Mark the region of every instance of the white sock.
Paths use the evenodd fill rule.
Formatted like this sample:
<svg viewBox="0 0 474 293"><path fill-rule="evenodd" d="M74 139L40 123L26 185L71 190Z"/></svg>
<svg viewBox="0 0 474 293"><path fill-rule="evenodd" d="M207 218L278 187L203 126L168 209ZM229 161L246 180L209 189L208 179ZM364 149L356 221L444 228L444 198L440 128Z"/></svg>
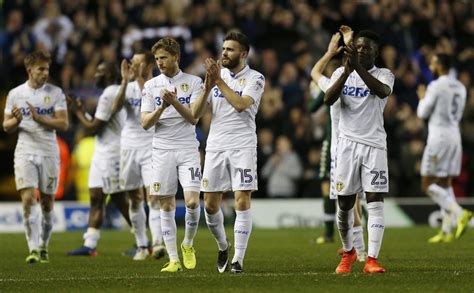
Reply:
<svg viewBox="0 0 474 293"><path fill-rule="evenodd" d="M444 189L447 191L450 204L451 208L450 210L458 219L463 213L463 209L457 202L454 191L452 186L449 186L451 187Z"/></svg>
<svg viewBox="0 0 474 293"><path fill-rule="evenodd" d="M347 211L344 211L339 208L337 212L337 225L339 232L344 251L351 251L353 247L353 236L354 214L354 207Z"/></svg>
<svg viewBox="0 0 474 293"><path fill-rule="evenodd" d="M200 206L196 207L198 208L192 209L186 207L185 222L185 235L182 244L185 245L192 246L193 244L193 240L197 232L199 224L200 214Z"/></svg>
<svg viewBox="0 0 474 293"><path fill-rule="evenodd" d="M178 256L176 239L177 229L175 218L175 210L169 211L160 210L161 218L161 226L163 238L170 261L180 261Z"/></svg>
<svg viewBox="0 0 474 293"><path fill-rule="evenodd" d="M224 227L224 219L223 214L221 208L217 213L212 215L205 212L205 217L207 225L211 233L214 237L218 245L220 251L221 250L222 251L228 248L227 238L226 235Z"/></svg>
<svg viewBox="0 0 474 293"><path fill-rule="evenodd" d="M163 242L163 238L162 234L161 223L160 211L161 210L152 208L150 204L149 215L149 226L152 236L152 244L155 245L161 245Z"/></svg>
<svg viewBox="0 0 474 293"><path fill-rule="evenodd" d="M146 215L144 207L144 203L142 200L138 206L137 210L132 209L132 205L130 202L129 209L129 213L134 235L136 240L137 247L148 247L148 239L146 233Z"/></svg>
<svg viewBox="0 0 474 293"><path fill-rule="evenodd" d="M363 227L361 226L356 226L358 227L353 227L353 241L355 249L358 255L359 254L365 252L365 243L364 238Z"/></svg>
<svg viewBox="0 0 474 293"><path fill-rule="evenodd" d="M451 198L451 195L448 189L445 189L436 184L432 184L428 186L427 194L443 209L445 209L452 213L457 217L461 215L462 213L462 209L457 203L454 198Z"/></svg>
<svg viewBox="0 0 474 293"><path fill-rule="evenodd" d="M86 232L83 236L84 242L84 246L89 247L87 248L95 249L100 238L100 230L95 228L89 227Z"/></svg>
<svg viewBox="0 0 474 293"><path fill-rule="evenodd" d="M378 257L382 242L384 231L384 202L371 202L367 203L368 217L368 225L367 223L368 230L368 256L375 258Z"/></svg>
<svg viewBox="0 0 474 293"><path fill-rule="evenodd" d="M249 209L244 211L236 211L236 217L234 225L234 244L235 242L234 251L234 256L231 263L238 262L243 266L243 261L248 242L252 229L252 217L251 210Z"/></svg>
<svg viewBox="0 0 474 293"><path fill-rule="evenodd" d="M41 226L40 239L40 247L42 247L47 248L49 244L49 239L50 241L53 225L53 215L54 215L53 211L47 212L43 211L42 216Z"/></svg>
<svg viewBox="0 0 474 293"><path fill-rule="evenodd" d="M29 207L30 211L28 217L23 219L25 230L26 237L30 253L33 250L38 250L39 248L40 229L39 208L37 204Z"/></svg>
<svg viewBox="0 0 474 293"><path fill-rule="evenodd" d="M447 210L443 209L441 209L442 220L441 229L445 234L451 233L452 229L452 216Z"/></svg>

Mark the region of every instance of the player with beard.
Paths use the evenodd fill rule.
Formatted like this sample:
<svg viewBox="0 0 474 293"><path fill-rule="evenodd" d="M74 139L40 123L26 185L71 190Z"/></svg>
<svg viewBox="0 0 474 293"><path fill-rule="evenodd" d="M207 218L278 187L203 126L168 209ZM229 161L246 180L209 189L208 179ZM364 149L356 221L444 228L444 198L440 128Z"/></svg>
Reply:
<svg viewBox="0 0 474 293"><path fill-rule="evenodd" d="M104 90L99 98L97 107L94 118L90 120L82 108L79 99L73 100L68 100L70 109L77 117L79 121L88 134L95 135L95 149L89 172L90 210L89 215L88 228L84 236L84 245L78 249L67 252L67 255L76 256L97 256L96 248L100 235L100 228L103 222L105 215L105 201L108 193L115 205L120 211L130 226L129 207L127 196L119 187L120 142L120 134L124 116L123 110L113 114L112 106L119 87L116 83L118 76L118 71L115 64L104 62L98 65L95 75L98 88L104 88Z"/></svg>
<svg viewBox="0 0 474 293"><path fill-rule="evenodd" d="M361 31L356 36L353 43L345 46L345 55L344 66L337 69L331 77L331 85L325 93L325 104L332 105L340 98L341 108L335 170L335 187L338 198L337 224L344 250L341 261L336 269L337 274L350 273L353 263L358 259L353 244L354 206L356 199L356 194L363 191L366 195L368 214L368 257L363 271L367 273L382 273L386 270L380 266L377 260L381 246L384 230L384 206L383 199L388 190L388 169L386 143L386 135L383 124L383 112L388 97L392 92L394 76L390 70L383 68L378 68L374 65L375 59L378 55L379 37L371 31Z"/></svg>
<svg viewBox="0 0 474 293"><path fill-rule="evenodd" d="M429 243L451 242L455 239L459 239L466 229L473 213L464 209L457 203L452 185L452 179L460 174L461 169L462 149L461 136L459 128L459 123L462 117L466 100L466 89L463 84L449 74L451 63L451 57L445 54L434 54L430 61L430 70L438 78L430 83L426 90L421 86L417 92L420 100L417 111L418 116L423 119L428 119L428 137L421 164L422 190L426 193L440 206L443 216L441 232L429 239ZM455 233L451 232L453 224L458 225ZM455 223L450 220L454 219Z"/></svg>
<svg viewBox="0 0 474 293"><path fill-rule="evenodd" d="M223 214L220 207L224 191L234 190L236 215L234 226L234 244L235 252L231 264L231 273L242 273L244 257L252 227L251 204L251 192L257 189L257 166L256 149L257 143L255 118L264 89L265 78L262 74L250 68L246 62L249 53L250 45L247 36L238 32L229 32L224 38L220 62L210 59L206 60L207 71L204 86L204 91L193 106L193 114L196 119L203 115L208 104L212 108L212 118L207 142L204 168L201 189L204 193L206 224L219 245L217 268L221 274L227 269L229 257L230 244L227 239L225 231ZM221 70L220 63L224 66Z"/></svg>
<svg viewBox="0 0 474 293"><path fill-rule="evenodd" d="M56 138L56 130L66 131L68 127L68 117L65 97L61 89L48 83L51 58L49 54L43 51L35 51L27 56L24 60L29 79L24 83L10 91L7 97L3 127L6 133L12 133L18 130L19 134L14 156L15 183L21 197L23 208L23 219L30 254L26 258L26 263L49 263L48 246L53 225L53 218L54 195L57 191L60 168L59 148ZM36 188L40 191L39 199L41 204L42 216L41 220L36 197Z"/></svg>

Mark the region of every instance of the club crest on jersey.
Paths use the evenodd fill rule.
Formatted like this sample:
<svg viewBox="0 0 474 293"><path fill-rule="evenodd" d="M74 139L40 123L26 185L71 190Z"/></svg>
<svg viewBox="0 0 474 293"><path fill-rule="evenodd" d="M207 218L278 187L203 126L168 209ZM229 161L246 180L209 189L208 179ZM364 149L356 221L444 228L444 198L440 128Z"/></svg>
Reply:
<svg viewBox="0 0 474 293"><path fill-rule="evenodd" d="M161 184L157 182L154 182L153 184L153 188L154 192L158 192L160 190Z"/></svg>
<svg viewBox="0 0 474 293"><path fill-rule="evenodd" d="M243 78L239 80L240 87L241 85L242 87L245 83L245 79Z"/></svg>
<svg viewBox="0 0 474 293"><path fill-rule="evenodd" d="M205 188L207 188L209 183L207 178L204 178L202 181L202 186Z"/></svg>
<svg viewBox="0 0 474 293"><path fill-rule="evenodd" d="M336 189L338 192L342 191L343 187L344 189L344 184L341 182L337 182L336 185Z"/></svg>
<svg viewBox="0 0 474 293"><path fill-rule="evenodd" d="M44 98L44 102L45 104L49 104L51 101L51 97L49 96L45 96Z"/></svg>
<svg viewBox="0 0 474 293"><path fill-rule="evenodd" d="M182 83L180 87L183 92L187 92L188 91L190 86L186 83Z"/></svg>

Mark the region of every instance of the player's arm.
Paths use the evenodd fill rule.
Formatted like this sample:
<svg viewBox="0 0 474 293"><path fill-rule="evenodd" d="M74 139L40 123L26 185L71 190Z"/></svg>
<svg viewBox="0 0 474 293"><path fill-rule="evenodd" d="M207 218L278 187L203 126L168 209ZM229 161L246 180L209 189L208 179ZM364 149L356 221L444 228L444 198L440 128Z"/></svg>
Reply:
<svg viewBox="0 0 474 293"><path fill-rule="evenodd" d="M199 119L195 119L193 116L192 110L188 107L184 106L176 97L176 91L173 92L165 90L164 89L162 97L164 101L166 101L169 105L173 106L176 110L185 120L193 125L197 124L197 123Z"/></svg>
<svg viewBox="0 0 474 293"><path fill-rule="evenodd" d="M9 134L15 132L18 128L20 124L22 119L22 115L19 109L15 107L12 110L12 114L6 114L4 115L3 126L4 131Z"/></svg>
<svg viewBox="0 0 474 293"><path fill-rule="evenodd" d="M437 97L436 92L434 88L434 84L430 84L427 88L423 85L419 85L417 89L417 94L419 99L419 103L417 109L417 116L422 119L428 119L433 111L435 106Z"/></svg>
<svg viewBox="0 0 474 293"><path fill-rule="evenodd" d="M220 65L214 60L209 58L206 62L209 62L208 68L208 72L212 78L215 82L215 84L219 89L224 97L235 110L240 113L250 107L254 103L254 99L251 97L246 95L240 96L233 91L223 80L220 75Z"/></svg>
<svg viewBox="0 0 474 293"><path fill-rule="evenodd" d="M165 101L161 107L157 107L154 111L150 112L146 111L142 111L141 114L141 123L142 127L146 130L150 129L150 128L155 125L159 127L158 122L163 112L168 106L169 105Z"/></svg>
<svg viewBox="0 0 474 293"><path fill-rule="evenodd" d="M328 46L328 48L324 55L319 59L313 67L311 71L311 76L314 82L318 83L320 79L323 75L323 73L326 67L329 62L333 57L341 52L343 48L342 46L338 47L338 44L341 37L339 33L334 33L336 34L333 34Z"/></svg>
<svg viewBox="0 0 474 293"><path fill-rule="evenodd" d="M324 97L324 103L327 105L333 105L339 98L344 85L350 74L352 70L350 63L350 59L346 58L344 62L344 69L342 73L335 81L327 90ZM331 80L333 79L332 77Z"/></svg>
<svg viewBox="0 0 474 293"><path fill-rule="evenodd" d="M371 92L380 98L388 97L391 93L391 89L388 85L383 83L372 75L358 62L357 53L356 49L353 44L346 46L345 56L350 59L351 64L353 68L359 75Z"/></svg>
<svg viewBox="0 0 474 293"><path fill-rule="evenodd" d="M121 71L122 81L116 96L113 102L112 107L112 113L116 113L117 112L122 108L126 101L126 92L129 81L130 74L129 70L129 66L127 60L123 58L121 65Z"/></svg>
<svg viewBox="0 0 474 293"><path fill-rule="evenodd" d="M214 81L211 78L207 72L206 74L204 83L204 87L200 94L194 103L191 104L192 115L194 119L200 119L204 114L208 104L207 101L207 97L209 96L210 92L214 85Z"/></svg>
<svg viewBox="0 0 474 293"><path fill-rule="evenodd" d="M86 114L86 112L82 109L82 105L79 99L74 100L70 97L67 97L68 105L69 110L77 117L80 123L84 129L87 135L94 135L102 130L106 123L106 122L99 119L94 118L90 118L90 115Z"/></svg>
<svg viewBox="0 0 474 293"><path fill-rule="evenodd" d="M311 99L308 105L308 111L312 113L317 111L323 104L324 106L324 98L325 94L322 89L318 91L316 88L317 88L317 86L314 81L311 81L310 86L311 90L310 91Z"/></svg>
<svg viewBox="0 0 474 293"><path fill-rule="evenodd" d="M45 115L39 115L36 111L34 107L31 103L27 102L28 107L30 108L30 112L34 121L40 124L45 127L54 129L56 130L67 131L69 124L67 112L67 110L64 110L54 111L52 118Z"/></svg>

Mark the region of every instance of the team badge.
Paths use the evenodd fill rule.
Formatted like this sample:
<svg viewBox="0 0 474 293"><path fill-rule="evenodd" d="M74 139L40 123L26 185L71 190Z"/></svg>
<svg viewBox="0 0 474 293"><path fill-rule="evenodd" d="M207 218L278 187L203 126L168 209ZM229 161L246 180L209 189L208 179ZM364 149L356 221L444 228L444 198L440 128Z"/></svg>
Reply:
<svg viewBox="0 0 474 293"><path fill-rule="evenodd" d="M208 183L209 183L207 178L205 178L202 180L202 184L204 188L207 188L208 187Z"/></svg>
<svg viewBox="0 0 474 293"><path fill-rule="evenodd" d="M185 92L187 92L189 89L189 85L187 83L183 83L182 85L181 83L181 87L180 85L182 91Z"/></svg>
<svg viewBox="0 0 474 293"><path fill-rule="evenodd" d="M344 187L344 186L342 182L337 182L336 185L336 189L339 193Z"/></svg>
<svg viewBox="0 0 474 293"><path fill-rule="evenodd" d="M156 182L154 183L153 184L153 188L154 192L158 192L159 191L161 186L160 183Z"/></svg>
<svg viewBox="0 0 474 293"><path fill-rule="evenodd" d="M240 79L239 82L240 86L243 86L245 82L245 79Z"/></svg>
<svg viewBox="0 0 474 293"><path fill-rule="evenodd" d="M44 103L49 104L51 101L51 97L49 96L45 96L44 99Z"/></svg>

